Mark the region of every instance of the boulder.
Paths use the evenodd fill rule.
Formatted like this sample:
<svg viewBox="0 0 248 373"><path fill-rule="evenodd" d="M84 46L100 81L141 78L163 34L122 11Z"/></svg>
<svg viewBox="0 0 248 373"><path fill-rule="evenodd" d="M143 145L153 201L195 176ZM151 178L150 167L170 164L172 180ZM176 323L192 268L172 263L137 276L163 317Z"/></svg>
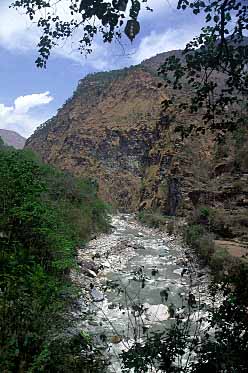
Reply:
<svg viewBox="0 0 248 373"><path fill-rule="evenodd" d="M82 270L82 272L91 277L96 277L97 273L99 272L99 268L94 261L89 261L83 260L79 262L79 264Z"/></svg>
<svg viewBox="0 0 248 373"><path fill-rule="evenodd" d="M97 277L97 274L93 271L89 269L86 269L85 271L85 275L86 273L89 277L93 278Z"/></svg>
<svg viewBox="0 0 248 373"><path fill-rule="evenodd" d="M155 322L159 322L167 320L169 317L168 307L166 305L162 304L155 305L151 305L147 303L144 304L145 311L145 315L147 320L152 323Z"/></svg>
<svg viewBox="0 0 248 373"><path fill-rule="evenodd" d="M91 295L93 299L94 302L102 302L104 299L104 294L100 291L94 287L91 290Z"/></svg>

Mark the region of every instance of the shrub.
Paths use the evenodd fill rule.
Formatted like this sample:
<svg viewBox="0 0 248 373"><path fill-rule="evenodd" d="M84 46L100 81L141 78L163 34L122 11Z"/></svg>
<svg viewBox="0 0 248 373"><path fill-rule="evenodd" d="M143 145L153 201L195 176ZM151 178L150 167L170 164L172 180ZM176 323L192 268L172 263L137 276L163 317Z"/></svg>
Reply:
<svg viewBox="0 0 248 373"><path fill-rule="evenodd" d="M45 353L44 346L51 346L50 342L51 338L62 330L68 327L68 321L64 320L63 315L66 309L77 294L75 289L70 282L68 274L71 268L75 266L75 247L79 244L86 241L94 231L106 230L108 226L108 211L106 207L97 197L95 188L90 181L77 179L54 168L43 164L31 153L3 147L0 151L0 263L1 270L0 275L0 371L7 372L29 371Z"/></svg>
<svg viewBox="0 0 248 373"><path fill-rule="evenodd" d="M225 265L228 260L228 257L229 255L226 249L224 248L218 248L213 254L210 261L210 265L215 274L223 272Z"/></svg>
<svg viewBox="0 0 248 373"><path fill-rule="evenodd" d="M197 208L196 208L189 219L190 224L198 224L207 226L210 222L212 217L213 210L210 207L206 206L202 206Z"/></svg>
<svg viewBox="0 0 248 373"><path fill-rule="evenodd" d="M139 212L138 217L139 220L143 223L153 228L159 228L166 225L169 218L169 217L166 216L162 214L158 211L146 210L148 211L143 211Z"/></svg>
<svg viewBox="0 0 248 373"><path fill-rule="evenodd" d="M223 208L219 208L214 210L213 210L211 215L210 226L211 231L212 231L222 237L232 238L233 236L232 228L233 224L232 218Z"/></svg>
<svg viewBox="0 0 248 373"><path fill-rule="evenodd" d="M207 265L209 263L214 252L215 247L214 242L214 238L213 234L205 233L197 240L197 246L199 255L203 258Z"/></svg>
<svg viewBox="0 0 248 373"><path fill-rule="evenodd" d="M210 208L205 206L205 207L200 208L200 215L205 218L209 218L211 211L211 209Z"/></svg>
<svg viewBox="0 0 248 373"><path fill-rule="evenodd" d="M198 242L199 240L204 234L206 232L204 227L202 225L198 224L189 224L184 231L183 234L184 239L186 243L194 248L198 248Z"/></svg>

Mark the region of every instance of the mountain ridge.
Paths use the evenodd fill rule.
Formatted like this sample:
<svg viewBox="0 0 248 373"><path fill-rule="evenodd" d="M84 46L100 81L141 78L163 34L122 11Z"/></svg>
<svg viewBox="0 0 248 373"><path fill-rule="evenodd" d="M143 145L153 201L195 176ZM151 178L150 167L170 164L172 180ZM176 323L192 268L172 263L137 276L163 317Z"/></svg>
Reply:
<svg viewBox="0 0 248 373"><path fill-rule="evenodd" d="M24 148L26 140L25 138L15 131L3 129L0 129L0 136L6 145L11 146L12 146L17 149L21 149Z"/></svg>

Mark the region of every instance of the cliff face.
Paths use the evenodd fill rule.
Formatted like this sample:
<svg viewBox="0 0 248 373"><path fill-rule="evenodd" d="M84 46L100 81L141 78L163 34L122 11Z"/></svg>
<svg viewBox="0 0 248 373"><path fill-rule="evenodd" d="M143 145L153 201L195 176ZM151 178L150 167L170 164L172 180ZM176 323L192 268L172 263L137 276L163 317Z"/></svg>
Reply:
<svg viewBox="0 0 248 373"><path fill-rule="evenodd" d="M195 122L199 123L200 117L177 109L179 103L187 99L190 93L186 88L176 93L169 88L165 90L157 88L159 80L156 70L168 54L161 54L135 67L107 73L100 73L89 76L79 82L77 89L73 95L58 112L56 116L43 125L28 139L26 145L41 154L44 161L57 165L61 169L70 171L79 176L87 176L98 180L100 194L105 200L122 209L132 211L145 208L159 209L164 213L170 215L185 215L193 206L207 204L230 210L235 214L243 213L248 205L248 164L241 155L238 161L238 153L247 143L246 132L241 137L242 146L237 148L237 142L232 136L225 145L217 146L212 134L193 136L183 140L175 131L175 125L189 125ZM161 103L164 99L174 96L175 105L165 114L161 109Z"/></svg>

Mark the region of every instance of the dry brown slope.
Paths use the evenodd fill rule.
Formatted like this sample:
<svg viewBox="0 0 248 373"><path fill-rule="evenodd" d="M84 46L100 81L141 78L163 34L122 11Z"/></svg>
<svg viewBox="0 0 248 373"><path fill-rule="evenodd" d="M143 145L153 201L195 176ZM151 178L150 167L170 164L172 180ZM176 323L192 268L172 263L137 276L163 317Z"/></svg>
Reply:
<svg viewBox="0 0 248 373"><path fill-rule="evenodd" d="M80 81L78 88L71 100L60 109L58 115L50 120L44 127L36 132L27 142L27 146L39 152L45 161L56 165L62 169L72 171L74 174L98 178L101 197L117 206L133 210L138 207L141 181L147 160L147 155L157 136L157 124L161 109L160 104L165 95L157 87L158 78L141 68L133 68L120 73L112 80L108 80L108 74L97 74Z"/></svg>

